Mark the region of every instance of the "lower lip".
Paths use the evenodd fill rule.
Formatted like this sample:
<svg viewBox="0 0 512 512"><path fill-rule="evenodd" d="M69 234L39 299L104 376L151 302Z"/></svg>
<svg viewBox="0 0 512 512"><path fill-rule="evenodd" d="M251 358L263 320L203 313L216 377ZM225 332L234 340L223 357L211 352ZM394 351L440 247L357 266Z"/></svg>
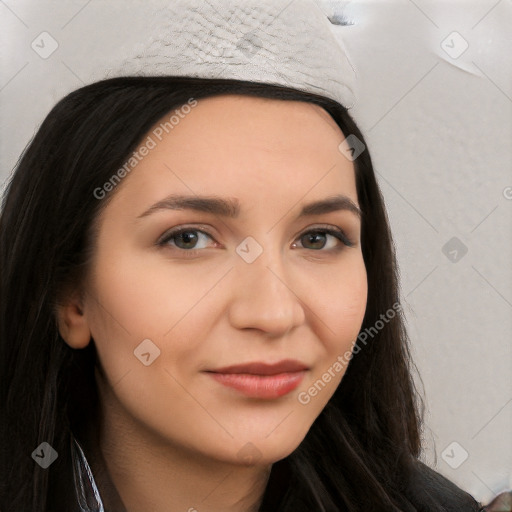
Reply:
<svg viewBox="0 0 512 512"><path fill-rule="evenodd" d="M290 372L273 375L231 374L209 373L215 380L223 385L234 389L250 397L255 398L269 399L278 398L289 393L298 387L306 372L300 371L298 372Z"/></svg>

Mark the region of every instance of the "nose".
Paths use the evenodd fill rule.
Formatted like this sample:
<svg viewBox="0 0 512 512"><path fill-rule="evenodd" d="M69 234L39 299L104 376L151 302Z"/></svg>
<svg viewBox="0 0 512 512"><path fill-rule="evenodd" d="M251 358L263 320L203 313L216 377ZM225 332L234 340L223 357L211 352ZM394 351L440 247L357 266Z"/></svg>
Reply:
<svg viewBox="0 0 512 512"><path fill-rule="evenodd" d="M270 337L282 337L305 321L305 313L299 291L290 276L290 272L279 258L271 255L269 251L264 250L262 254L250 264L240 259L236 264L232 298L229 309L229 319L232 326L238 329L256 329L264 332Z"/></svg>

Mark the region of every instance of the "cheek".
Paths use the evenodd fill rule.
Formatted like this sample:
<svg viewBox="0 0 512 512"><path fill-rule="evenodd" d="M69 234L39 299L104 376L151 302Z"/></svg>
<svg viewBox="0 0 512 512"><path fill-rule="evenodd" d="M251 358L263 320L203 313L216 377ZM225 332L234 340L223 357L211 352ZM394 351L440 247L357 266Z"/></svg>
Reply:
<svg viewBox="0 0 512 512"><path fill-rule="evenodd" d="M323 339L325 347L332 357L335 352L346 351L356 339L361 327L366 308L367 296L367 279L364 263L362 258L356 258L353 263L344 267L341 271L331 273L326 280L321 292L317 293L312 303L317 304L316 309L323 322L321 339Z"/></svg>
<svg viewBox="0 0 512 512"><path fill-rule="evenodd" d="M215 305L220 300L219 294L226 288L216 286L229 269L227 265L219 265L218 261L195 266L167 260L163 257L156 258L142 257L135 251L116 251L114 244L100 253L91 286L94 295L88 313L91 332L102 364L111 381L115 381L129 370L138 372L145 369L136 358L134 352L143 340L149 339L161 351L152 368L156 368L164 364L184 368L193 363L214 315Z"/></svg>
<svg viewBox="0 0 512 512"><path fill-rule="evenodd" d="M104 313L108 314L127 332L149 337L150 334L161 339L172 329L186 319L187 315L203 300L208 291L225 272L228 267L219 267L218 263L192 266L184 262L174 261L158 254L153 257L128 247L125 251L116 251L111 247L99 255L93 287L100 292L99 300L105 303Z"/></svg>
<svg viewBox="0 0 512 512"><path fill-rule="evenodd" d="M366 309L367 297L367 276L362 256L348 265L344 266L342 271L331 273L323 288L323 292L311 297L311 303L316 305L315 311L318 315L317 326L317 336L321 343L321 349L310 377L304 383L301 387L297 396L298 401L310 417L315 419L325 406L340 384L352 357L353 346L360 331Z"/></svg>

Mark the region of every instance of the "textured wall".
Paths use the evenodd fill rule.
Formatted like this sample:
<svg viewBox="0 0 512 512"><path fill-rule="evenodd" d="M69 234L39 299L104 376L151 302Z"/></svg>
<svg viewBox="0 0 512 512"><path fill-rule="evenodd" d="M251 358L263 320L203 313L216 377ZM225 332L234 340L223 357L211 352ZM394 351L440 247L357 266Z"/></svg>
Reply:
<svg viewBox="0 0 512 512"><path fill-rule="evenodd" d="M423 0L326 2L322 3L327 12L344 16L347 26L333 26L333 32L344 39L359 77L359 98L353 113L367 138L388 207L396 241L402 277L402 288L414 353L426 394L427 418L425 460L483 502L512 485L512 60L512 0L480 0L452 2ZM106 53L123 56L126 31L144 30L143 10L150 2L120 1L101 2L4 0L0 4L2 28L0 93L1 181L5 182L19 155L53 104L68 92L82 85Z"/></svg>
<svg viewBox="0 0 512 512"><path fill-rule="evenodd" d="M512 2L491 1L453 2L411 1L393 2L350 2L345 8L346 20L354 25L335 27L342 34L359 75L360 95L354 114L366 135L389 210L402 273L402 287L414 353L424 385L428 410L425 460L483 502L512 484L512 104L512 30Z"/></svg>

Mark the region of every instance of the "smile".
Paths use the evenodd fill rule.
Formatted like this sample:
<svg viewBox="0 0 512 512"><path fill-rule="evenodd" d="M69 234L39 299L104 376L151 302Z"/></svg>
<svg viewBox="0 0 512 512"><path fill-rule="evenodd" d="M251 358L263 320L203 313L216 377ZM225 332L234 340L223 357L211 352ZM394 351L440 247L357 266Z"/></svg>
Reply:
<svg viewBox="0 0 512 512"><path fill-rule="evenodd" d="M278 398L287 394L297 388L303 379L306 372L309 368L305 365L296 361L287 360L272 364L257 362L236 365L222 368L207 372L211 377L224 386L234 389L245 395L253 398L268 399Z"/></svg>
<svg viewBox="0 0 512 512"><path fill-rule="evenodd" d="M272 399L286 395L298 387L306 372L304 371L282 373L273 375L235 374L226 374L209 372L212 378L221 384L236 390L252 398Z"/></svg>

